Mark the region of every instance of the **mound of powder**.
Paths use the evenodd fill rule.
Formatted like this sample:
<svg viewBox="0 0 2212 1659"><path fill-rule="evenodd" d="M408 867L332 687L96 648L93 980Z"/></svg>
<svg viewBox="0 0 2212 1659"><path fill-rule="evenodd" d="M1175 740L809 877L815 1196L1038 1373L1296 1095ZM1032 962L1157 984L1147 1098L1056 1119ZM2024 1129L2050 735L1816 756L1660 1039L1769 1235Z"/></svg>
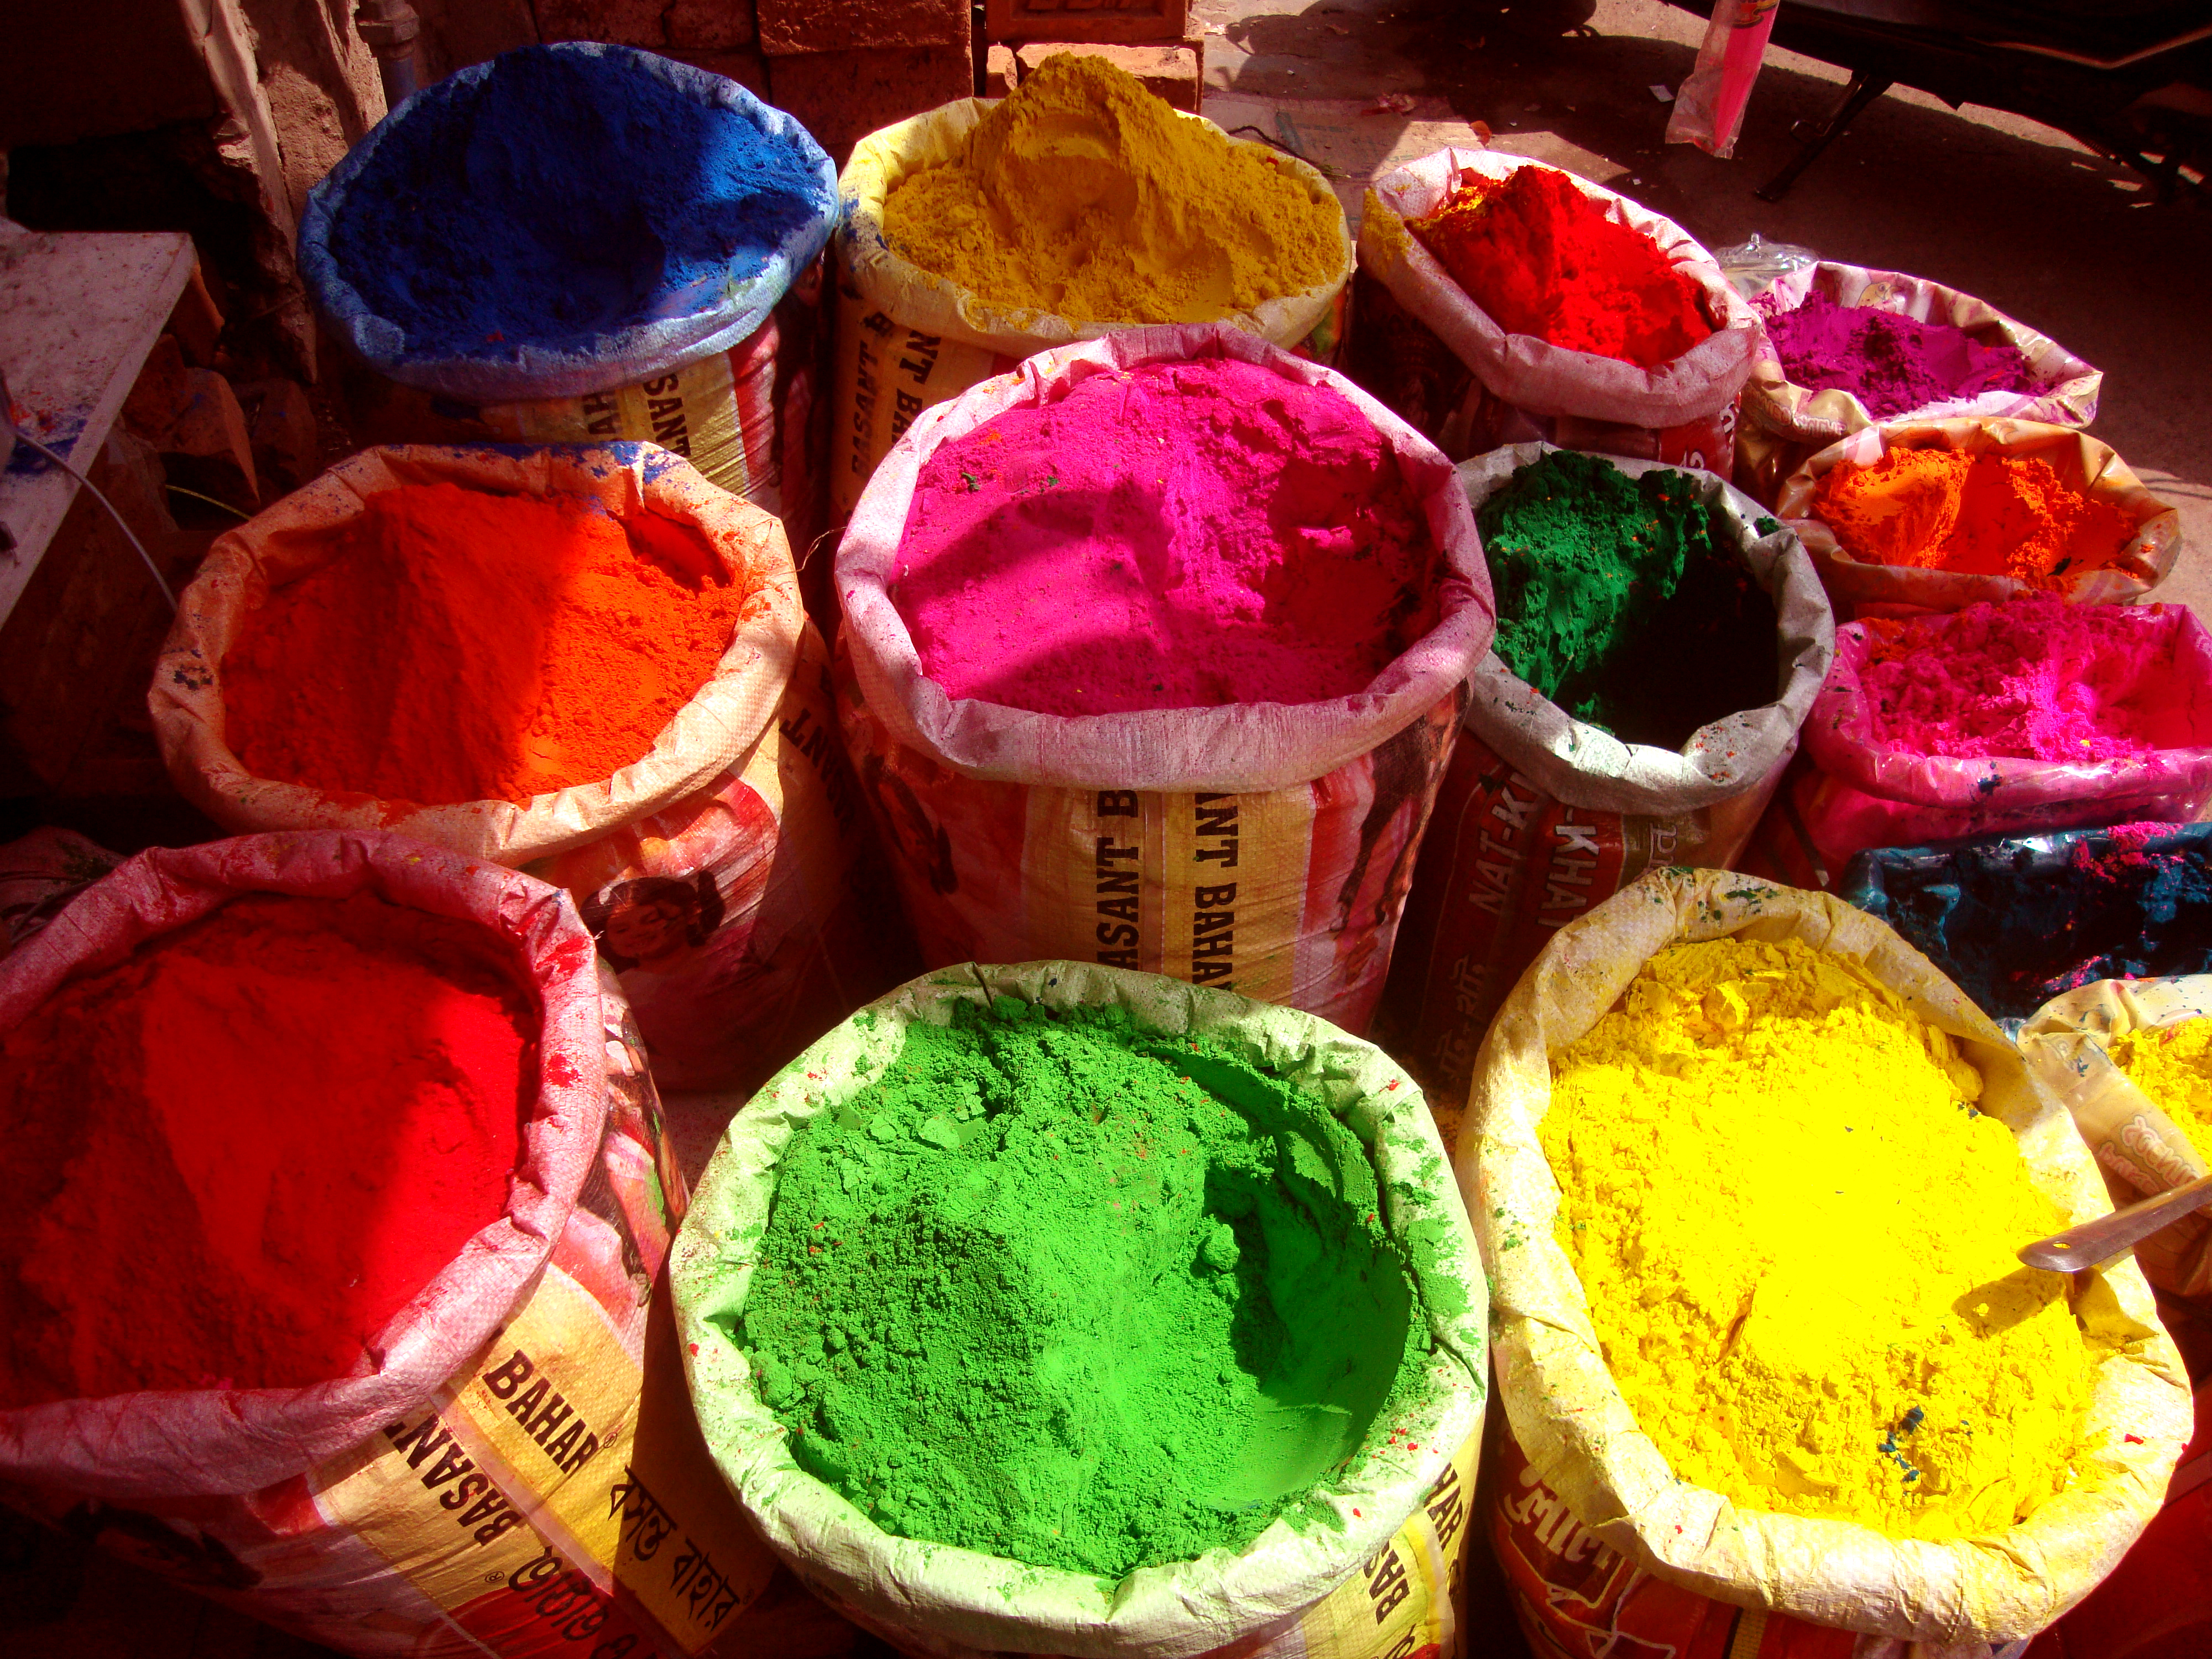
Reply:
<svg viewBox="0 0 2212 1659"><path fill-rule="evenodd" d="M2033 837L1980 841L1950 848L1881 854L1883 890L1866 908L1897 929L1994 1018L2025 1018L2051 997L2095 980L2212 971L2212 844L2185 825L2141 823L2059 836L2055 846Z"/></svg>
<svg viewBox="0 0 2212 1659"><path fill-rule="evenodd" d="M380 130L370 161L347 190L331 230L331 256L372 311L402 329L409 357L514 360L524 347L576 351L628 327L708 310L730 284L759 274L783 238L829 209L826 185L788 140L770 136L737 110L701 104L626 53L528 46L495 58L481 75L460 74L434 84Z"/></svg>
<svg viewBox="0 0 2212 1659"><path fill-rule="evenodd" d="M370 1339L505 1207L521 1121L534 1099L535 1000L493 936L475 924L405 909L370 894L332 901L255 893L143 946L122 963L74 981L0 1042L0 1097L11 1103L0 1163L10 1201L0 1213L0 1407L151 1389L296 1387L353 1374Z"/></svg>
<svg viewBox="0 0 2212 1659"><path fill-rule="evenodd" d="M1245 702L1304 703L1358 693L1438 619L1442 556L1387 441L1349 400L1329 386L1301 385L1253 363L1211 358L1091 374L1042 405L1012 409L936 450L918 477L890 593L916 644L925 672L949 694L1065 716Z"/></svg>
<svg viewBox="0 0 2212 1659"><path fill-rule="evenodd" d="M890 247L912 263L1001 306L1048 311L1079 322L1176 323L1210 321L1328 283L1344 267L1346 232L1341 206L1287 172L1259 144L1232 143L1210 124L1182 118L1125 71L1094 57L1062 53L1049 58L974 128L963 158L909 174L890 191L883 226Z"/></svg>
<svg viewBox="0 0 2212 1659"><path fill-rule="evenodd" d="M1764 325L1790 383L1811 391L1840 390L1854 394L1875 420L1894 419L1937 404L1968 400L1989 391L2031 392L2041 384L2026 357L2011 344L1986 345L1954 325L1921 321L1874 307L1844 307L1815 289L1791 312L1770 312L1771 291L1754 302L1765 314Z"/></svg>
<svg viewBox="0 0 2212 1659"><path fill-rule="evenodd" d="M1644 964L1616 1010L1553 1058L1552 1103L1538 1133L1562 1192L1556 1237L1578 1273L1613 1381L1679 1480L1720 1492L1747 1509L1848 1520L1895 1537L1949 1538L2008 1528L2064 1488L2092 1389L2095 1357L2075 1321L2065 1275L2023 1269L2013 1254L2021 1242L2062 1230L2068 1218L2031 1182L2011 1132L1977 1109L1984 1082L1952 1039L1838 958L1794 939L1773 945L1726 939L1669 946Z"/></svg>
<svg viewBox="0 0 2212 1659"><path fill-rule="evenodd" d="M2124 553L2136 526L2118 507L2068 485L2047 463L2033 458L1893 447L1871 465L1838 465L1821 478L1812 512L1832 529L1844 550L1863 562L2002 576L2039 588L2062 590L2084 572L2109 565Z"/></svg>
<svg viewBox="0 0 2212 1659"><path fill-rule="evenodd" d="M1377 1217L1377 1184L1364 1147L1326 1108L1216 1039L1158 1038L1136 1030L1121 1010L1050 1011L1002 996L988 1012L961 1004L949 1028L915 1023L884 1075L843 1109L808 1120L786 1154L742 1328L764 1401L791 1431L794 1456L890 1531L1115 1579L1135 1568L1244 1546L1358 1448L1418 1378L1429 1347L1416 1285Z"/></svg>
<svg viewBox="0 0 2212 1659"><path fill-rule="evenodd" d="M1467 294L1508 333L1528 336L1560 346L1655 368L1674 360L1714 331L1697 283L1674 266L1645 235L1614 220L1564 171L1528 165L1500 182L1467 170L1443 207L1407 225Z"/></svg>
<svg viewBox="0 0 2212 1659"><path fill-rule="evenodd" d="M228 744L252 775L332 791L427 805L531 796L605 778L644 757L676 713L712 675L752 594L729 581L714 550L694 528L641 511L619 522L584 497L499 495L438 483L374 494L357 515L315 533L336 549L327 563L270 592L222 663Z"/></svg>
<svg viewBox="0 0 2212 1659"><path fill-rule="evenodd" d="M2212 1019L2201 1018L2171 1025L2138 1028L2110 1042L2107 1053L2119 1069L2179 1127L2199 1155L2212 1163Z"/></svg>
<svg viewBox="0 0 2212 1659"><path fill-rule="evenodd" d="M1778 693L1777 618L1772 601L1732 550L1715 542L1711 516L1698 498L1695 481L1678 472L1651 471L1632 479L1601 457L1559 450L1522 466L1483 506L1477 517L1499 608L1493 648L1510 671L1567 711L1630 742L1678 750L1705 723L1772 702Z"/></svg>
<svg viewBox="0 0 2212 1659"><path fill-rule="evenodd" d="M2055 763L2088 763L2147 757L2166 742L2179 714L2165 706L2174 642L2173 630L2159 625L2160 610L2069 605L2051 595L2026 595L2002 604L1979 603L1958 612L1904 619L1868 619L1856 623L1869 643L1858 672L1873 743L1896 752L1972 758L2019 758Z"/></svg>

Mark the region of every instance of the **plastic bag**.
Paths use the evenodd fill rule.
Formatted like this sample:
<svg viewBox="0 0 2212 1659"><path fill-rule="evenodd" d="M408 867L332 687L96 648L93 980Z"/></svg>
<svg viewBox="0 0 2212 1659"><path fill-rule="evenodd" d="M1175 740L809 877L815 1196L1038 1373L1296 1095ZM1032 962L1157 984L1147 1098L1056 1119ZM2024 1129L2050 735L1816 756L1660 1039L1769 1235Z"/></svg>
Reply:
<svg viewBox="0 0 2212 1659"><path fill-rule="evenodd" d="M1769 241L1754 231L1745 241L1714 250L1714 258L1739 294L1747 300L1756 297L1787 274L1820 263L1818 252L1802 245Z"/></svg>
<svg viewBox="0 0 2212 1659"><path fill-rule="evenodd" d="M829 468L831 522L841 524L854 513L873 471L918 414L1042 350L1122 331L1133 325L1086 322L994 302L913 264L890 248L883 230L885 204L895 187L915 173L965 158L971 133L994 105L988 100L958 100L871 134L856 143L838 184L844 210L836 239L838 296ZM1354 254L1347 228L1338 268L1322 284L1224 318L1222 323L1325 362L1333 361L1341 333ZM1273 164L1325 204L1336 202L1328 180L1298 157L1268 150Z"/></svg>
<svg viewBox="0 0 2212 1659"><path fill-rule="evenodd" d="M1553 932L1652 867L1676 863L1727 866L1752 830L1785 768L1833 655L1833 624L1814 572L1796 538L1717 477L1692 473L1706 506L1776 605L1777 700L1704 726L1678 753L1626 744L1567 714L1486 653L1471 678L1472 697L1419 857L1380 1017L1390 1042L1443 1111L1464 1100L1478 1043L1498 1006ZM1474 511L1551 446L1524 445L1496 451L1461 465L1457 475ZM1615 461L1630 477L1662 468L1657 462Z"/></svg>
<svg viewBox="0 0 2212 1659"><path fill-rule="evenodd" d="M2068 486L2115 507L2137 527L2121 556L2108 566L2082 573L2063 586L2064 597L2075 603L2136 603L2166 578L2179 557L2183 537L2179 511L2155 498L2109 446L2069 428L2013 419L1960 418L1867 426L1814 453L1790 475L1776 499L1776 514L1796 529L1814 560L1840 620L1850 620L1873 605L1923 611L1950 611L2030 591L2009 577L1863 562L1842 548L1832 529L1818 518L1814 495L1820 479L1838 465L1870 466L1893 447L1943 449L1972 454L1990 453L2045 461Z"/></svg>
<svg viewBox="0 0 2212 1659"><path fill-rule="evenodd" d="M1668 143L1689 143L1721 159L1731 158L1751 91L1761 67L1779 0L1715 0L1694 69L1679 89L1674 100L1665 136Z"/></svg>
<svg viewBox="0 0 2212 1659"><path fill-rule="evenodd" d="M1465 495L1448 465L1423 439L1340 375L1231 327L1135 329L1044 354L921 416L877 471L842 545L836 568L847 623L841 637L841 720L927 963L1073 957L1170 975L1300 1007L1359 1030L1379 996L1416 849L1464 704L1463 680L1493 629L1490 585ZM1233 705L1064 718L948 696L930 679L889 592L919 470L939 446L1101 366L1121 368L1220 355L1261 365L1294 383L1328 385L1353 402L1391 444L1410 493L1421 504L1446 566L1438 623L1358 695L1310 703Z"/></svg>
<svg viewBox="0 0 2212 1659"><path fill-rule="evenodd" d="M1839 896L1894 927L2008 1030L2053 997L2097 980L2212 972L2212 826L2141 823L2039 836L1982 839L1926 847L1873 848L1854 856L1838 886Z"/></svg>
<svg viewBox="0 0 2212 1659"><path fill-rule="evenodd" d="M1841 306L1874 307L1919 321L1949 325L1984 345L2013 345L2027 358L2039 384L2033 392L1991 390L1966 399L1934 404L1889 420L1890 426L1956 418L2019 420L2079 428L2091 424L2097 412L2102 373L2057 343L1968 295L1921 277L1820 260L1777 274L1766 316L1794 311L1814 291ZM1786 482L1813 454L1876 421L1855 394L1839 389L1814 392L1791 383L1771 343L1762 334L1741 403L1738 439L1739 483L1760 500L1773 501Z"/></svg>
<svg viewBox="0 0 2212 1659"><path fill-rule="evenodd" d="M381 375L474 404L578 397L636 385L717 353L729 352L759 331L772 309L820 255L837 215L836 168L799 122L723 76L647 52L595 42L569 42L531 51L611 60L639 75L657 78L698 105L732 111L764 133L789 145L819 182L811 215L791 228L759 271L700 287L704 303L684 313L640 322L568 351L524 345L482 356L441 357L411 345L400 325L374 312L333 250L331 237L349 194L379 163L379 147L406 122L434 119L441 106L501 72L500 58L460 69L405 101L350 150L310 193L300 230L299 267L318 305L356 354ZM510 142L528 145L533 134L518 131Z"/></svg>
<svg viewBox="0 0 2212 1659"><path fill-rule="evenodd" d="M702 1181L670 1270L699 1419L720 1472L771 1546L817 1595L911 1652L980 1659L977 1650L1127 1659L1182 1659L1230 1646L1254 1659L1366 1659L1424 1650L1416 1628L1380 1642L1384 1626L1407 1611L1405 1553L1461 1535L1483 1409L1486 1295L1437 1131L1416 1088L1381 1052L1305 1014L1152 976L1075 963L1034 963L1015 967L959 966L912 982L840 1027L793 1064L737 1117ZM1326 1101L1370 1149L1391 1207L1385 1221L1394 1234L1434 1229L1468 1247L1413 1258L1437 1352L1429 1387L1395 1428L1420 1449L1364 1448L1315 1496L1335 1512L1335 1525L1304 1533L1279 1519L1242 1552L1136 1570L1117 1583L890 1535L794 1462L783 1426L758 1401L749 1363L732 1336L750 1289L750 1261L769 1221L780 1159L800 1124L857 1094L899 1050L909 1024L949 1024L954 1002L983 1006L1000 994L1054 1006L1118 1006L1144 1030L1232 1036L1252 1057ZM1338 1638L1327 1646L1306 1639L1316 1614ZM1330 1613L1330 1592L1352 1599L1353 1618Z"/></svg>
<svg viewBox="0 0 2212 1659"><path fill-rule="evenodd" d="M355 1654L524 1658L752 1651L745 1613L774 1577L774 1563L710 1474L679 1376L667 1301L650 1292L684 1204L684 1186L662 1143L657 1098L620 994L601 978L574 907L557 890L500 867L389 835L259 836L139 855L77 896L62 921L20 947L0 973L0 1030L12 1029L71 977L118 963L139 942L187 925L241 893L266 890L331 898L374 890L395 903L480 923L515 950L544 1010L536 1091L505 1216L484 1227L373 1343L374 1370L304 1388L134 1393L0 1411L0 1483L9 1502L256 1617Z"/></svg>
<svg viewBox="0 0 2212 1659"><path fill-rule="evenodd" d="M1983 835L2032 833L2136 820L2194 821L2212 804L2212 635L2182 605L2156 605L2113 611L2162 645L2154 665L2166 744L2146 757L2074 764L2019 758L1963 758L1905 752L1875 737L1859 672L1870 647L1864 623L1838 629L1833 668L1803 729L1811 768L1793 783L1784 801L1814 860L1839 871L1854 854L1872 848L1906 847Z"/></svg>
<svg viewBox="0 0 2212 1659"><path fill-rule="evenodd" d="M1408 229L1405 222L1426 216L1448 200L1463 171L1498 180L1535 161L1500 153L1448 148L1397 168L1370 189L1360 227L1360 325L1354 340L1355 376L1456 460L1506 444L1534 441L1724 471L1734 452L1736 395L1748 373L1759 330L1756 318L1705 250L1678 226L1626 198L1578 177L1577 185L1620 222L1643 234L1702 291L1714 333L1656 370L1506 332L1483 311Z"/></svg>
<svg viewBox="0 0 2212 1659"><path fill-rule="evenodd" d="M2212 974L2141 981L2106 979L2076 988L2051 1000L2025 1022L2017 1041L2032 1073L2065 1106L2104 1172L2115 1206L2185 1184L2209 1173L2206 1162L2182 1130L2109 1059L2107 1045L2133 1030L2178 1024L2212 1014ZM2132 1255L2153 1284L2182 1295L2212 1296L2212 1220L2199 1212L2183 1217L2136 1246Z"/></svg>
<svg viewBox="0 0 2212 1659"><path fill-rule="evenodd" d="M149 698L169 771L188 799L228 829L384 828L537 873L570 888L623 983L665 1084L683 1088L756 1084L853 1005L896 981L908 963L865 880L874 851L822 693L826 653L801 617L784 532L767 514L708 484L681 460L646 445L517 452L416 447L364 451L219 541L184 596ZM441 482L493 491L584 495L618 518L650 510L694 526L756 596L715 671L640 759L612 775L531 799L428 805L342 794L249 775L224 740L222 657L270 588L335 552L331 538L305 535L356 514L368 496L403 485Z"/></svg>
<svg viewBox="0 0 2212 1659"><path fill-rule="evenodd" d="M1737 935L1768 942L1790 939L1845 957L1958 1041L1986 1083L1979 1107L2012 1128L2032 1179L2071 1220L2085 1220L2109 1207L2094 1163L2057 1104L2039 1091L2021 1057L1994 1024L1888 928L1836 899L1707 871L1656 872L1560 931L1522 979L1485 1042L1456 1168L1494 1287L1493 1346L1502 1403L1528 1469L1596 1546L1674 1587L1759 1613L1885 1638L1846 1649L1859 1659L1903 1659L1910 1642L1952 1659L1988 1655L2047 1626L2101 1580L2149 1522L2191 1425L2187 1378L2139 1270L2124 1259L2082 1276L2074 1294L2079 1316L2116 1342L2100 1360L2075 1462L2077 1483L2002 1534L1954 1541L1896 1540L1853 1523L1741 1509L1718 1492L1678 1481L1612 1382L1575 1270L1553 1235L1560 1195L1535 1129L1550 1106L1550 1055L1590 1030L1654 953L1671 943ZM1658 1643L1665 1632L1632 1629L1626 1612L1587 1595L1608 1577L1584 1551L1580 1574L1535 1609L1544 1628L1566 1651L1604 1651L1626 1637Z"/></svg>

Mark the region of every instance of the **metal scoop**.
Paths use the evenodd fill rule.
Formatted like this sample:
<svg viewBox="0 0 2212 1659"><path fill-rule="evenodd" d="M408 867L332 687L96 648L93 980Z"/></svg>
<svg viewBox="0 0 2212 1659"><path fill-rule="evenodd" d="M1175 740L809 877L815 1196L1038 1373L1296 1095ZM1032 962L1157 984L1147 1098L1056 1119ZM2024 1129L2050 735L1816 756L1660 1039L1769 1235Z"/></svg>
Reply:
<svg viewBox="0 0 2212 1659"><path fill-rule="evenodd" d="M2028 1243L2017 1252L2018 1258L2029 1267L2062 1273L2080 1271L2109 1260L2179 1218L2212 1203L2212 1174L2180 1187L2140 1200L2056 1235Z"/></svg>

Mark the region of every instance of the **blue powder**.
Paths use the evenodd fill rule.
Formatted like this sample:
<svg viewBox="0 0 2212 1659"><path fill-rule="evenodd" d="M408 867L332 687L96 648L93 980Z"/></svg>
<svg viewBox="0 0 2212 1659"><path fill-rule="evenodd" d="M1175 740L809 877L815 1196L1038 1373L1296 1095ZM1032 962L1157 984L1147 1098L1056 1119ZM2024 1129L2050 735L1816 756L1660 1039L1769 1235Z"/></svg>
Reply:
<svg viewBox="0 0 2212 1659"><path fill-rule="evenodd" d="M2051 997L2094 980L2212 972L2212 825L2139 825L2027 836L1993 837L1923 848L1880 849L1857 855L1846 872L1839 891L1847 900L1893 926L1994 1018L2023 1020Z"/></svg>
<svg viewBox="0 0 2212 1659"><path fill-rule="evenodd" d="M450 77L408 101L379 133L374 150L338 205L329 242L338 267L374 312L404 330L408 358L512 358L520 346L576 352L627 327L708 311L733 283L759 274L786 237L826 210L826 186L797 145L764 131L741 110L702 103L652 70L642 54L557 47L530 47L500 57L482 75Z"/></svg>

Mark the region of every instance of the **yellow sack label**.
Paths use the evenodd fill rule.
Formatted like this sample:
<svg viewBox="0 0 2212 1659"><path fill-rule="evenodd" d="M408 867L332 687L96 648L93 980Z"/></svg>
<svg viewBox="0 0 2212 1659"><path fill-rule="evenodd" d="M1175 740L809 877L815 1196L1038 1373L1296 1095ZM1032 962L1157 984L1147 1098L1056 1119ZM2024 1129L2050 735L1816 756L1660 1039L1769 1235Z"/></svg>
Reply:
<svg viewBox="0 0 2212 1659"><path fill-rule="evenodd" d="M752 485L741 436L737 389L729 354L716 353L639 384L582 396L487 406L481 411L486 426L499 438L507 441L582 443L621 441L652 441L690 460L711 482L734 493L750 495Z"/></svg>
<svg viewBox="0 0 2212 1659"><path fill-rule="evenodd" d="M829 483L832 517L839 524L849 517L875 467L923 409L956 396L1016 362L991 349L912 330L867 301L840 263Z"/></svg>

